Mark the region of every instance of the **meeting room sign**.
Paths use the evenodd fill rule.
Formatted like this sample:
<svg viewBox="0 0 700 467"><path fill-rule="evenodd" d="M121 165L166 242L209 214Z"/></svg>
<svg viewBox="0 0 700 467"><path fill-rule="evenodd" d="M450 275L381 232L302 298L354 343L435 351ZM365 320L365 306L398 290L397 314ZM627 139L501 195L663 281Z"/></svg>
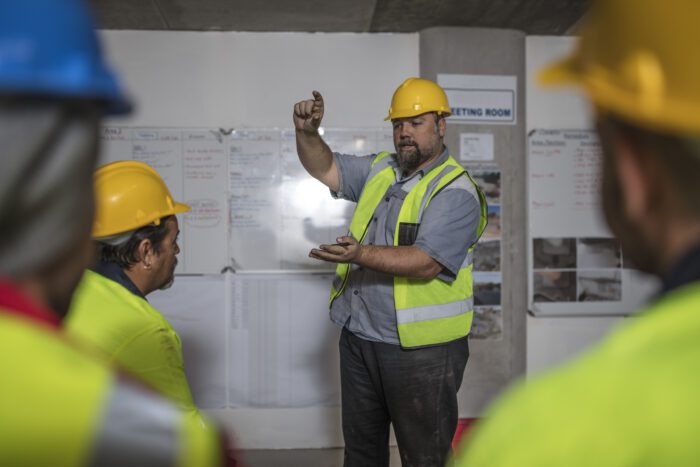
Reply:
<svg viewBox="0 0 700 467"><path fill-rule="evenodd" d="M451 109L453 115L446 121L453 123L510 124L514 126L517 122L517 77L508 75L473 75L451 74L438 74L437 79L438 83L446 92Z"/></svg>

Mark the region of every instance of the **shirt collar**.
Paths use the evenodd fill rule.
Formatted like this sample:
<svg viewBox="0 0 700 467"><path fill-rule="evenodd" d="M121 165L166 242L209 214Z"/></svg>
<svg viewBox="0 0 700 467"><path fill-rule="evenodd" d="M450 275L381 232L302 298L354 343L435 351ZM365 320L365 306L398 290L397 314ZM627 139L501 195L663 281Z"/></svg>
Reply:
<svg viewBox="0 0 700 467"><path fill-rule="evenodd" d="M395 167L396 177L398 182L405 182L415 177L419 176L419 179L424 177L428 173L438 166L446 162L449 157L449 152L446 146L443 145L443 151L438 157L425 167L415 172L407 177L403 177L401 169L397 164ZM393 157L396 157L395 153Z"/></svg>
<svg viewBox="0 0 700 467"><path fill-rule="evenodd" d="M700 244L688 251L685 255L681 257L662 279L663 284L662 291L664 294L674 289L678 288L691 282L700 281Z"/></svg>
<svg viewBox="0 0 700 467"><path fill-rule="evenodd" d="M0 278L0 308L3 312L18 315L53 328L59 328L61 321L58 314L38 302L27 295L15 284L6 279Z"/></svg>
<svg viewBox="0 0 700 467"><path fill-rule="evenodd" d="M147 299L119 265L111 262L99 261L92 270L106 278L118 283L135 295L145 300Z"/></svg>

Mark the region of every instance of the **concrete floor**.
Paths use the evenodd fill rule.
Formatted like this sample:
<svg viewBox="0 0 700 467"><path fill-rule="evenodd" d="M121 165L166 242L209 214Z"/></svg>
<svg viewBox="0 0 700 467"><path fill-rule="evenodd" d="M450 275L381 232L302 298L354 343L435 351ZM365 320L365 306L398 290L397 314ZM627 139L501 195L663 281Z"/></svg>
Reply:
<svg viewBox="0 0 700 467"><path fill-rule="evenodd" d="M245 450L240 452L240 456L244 467L342 467L343 463L343 448L335 449L316 449L282 450ZM390 467L401 467L398 450L395 446L390 448Z"/></svg>

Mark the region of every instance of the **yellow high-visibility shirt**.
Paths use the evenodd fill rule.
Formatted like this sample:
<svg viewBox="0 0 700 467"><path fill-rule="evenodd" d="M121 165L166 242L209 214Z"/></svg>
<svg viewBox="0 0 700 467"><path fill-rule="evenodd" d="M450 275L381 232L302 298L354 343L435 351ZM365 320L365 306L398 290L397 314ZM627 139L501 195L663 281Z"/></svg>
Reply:
<svg viewBox="0 0 700 467"><path fill-rule="evenodd" d="M50 320L44 320L26 304L30 303L18 291L0 281L0 312L0 466L34 466L75 467L99 465L158 466L221 466L223 450L216 429L202 430L200 422L184 414L164 398L143 387L117 377L107 362L76 345Z"/></svg>
<svg viewBox="0 0 700 467"><path fill-rule="evenodd" d="M700 284L695 282L666 294L637 317L629 319L600 345L572 363L530 382L523 382L511 390L485 414L485 419L459 449L452 465L461 467L552 466L580 467L587 466L698 466L700 462Z"/></svg>
<svg viewBox="0 0 700 467"><path fill-rule="evenodd" d="M183 410L198 418L199 414L193 401L189 385L184 371L181 342L178 335L166 319L144 299L135 295L118 283L88 269L84 275L74 297L72 305L65 322L66 333L99 349L111 359L173 401Z"/></svg>

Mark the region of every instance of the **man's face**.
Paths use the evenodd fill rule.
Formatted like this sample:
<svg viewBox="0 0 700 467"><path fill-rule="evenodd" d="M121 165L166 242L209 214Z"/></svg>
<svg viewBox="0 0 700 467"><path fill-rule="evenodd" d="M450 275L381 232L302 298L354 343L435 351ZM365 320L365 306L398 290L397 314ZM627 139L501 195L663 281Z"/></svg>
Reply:
<svg viewBox="0 0 700 467"><path fill-rule="evenodd" d="M399 167L407 174L414 172L420 165L432 157L436 157L442 152L445 129L445 122L442 118L438 120L435 113L430 112L416 116L392 120L393 136Z"/></svg>
<svg viewBox="0 0 700 467"><path fill-rule="evenodd" d="M165 221L167 232L159 247L159 253L155 255L155 260L153 266L155 275L157 279L156 283L158 289L166 289L170 287L174 280L174 272L178 262L176 257L180 252L178 242L179 228L176 216L172 216Z"/></svg>

